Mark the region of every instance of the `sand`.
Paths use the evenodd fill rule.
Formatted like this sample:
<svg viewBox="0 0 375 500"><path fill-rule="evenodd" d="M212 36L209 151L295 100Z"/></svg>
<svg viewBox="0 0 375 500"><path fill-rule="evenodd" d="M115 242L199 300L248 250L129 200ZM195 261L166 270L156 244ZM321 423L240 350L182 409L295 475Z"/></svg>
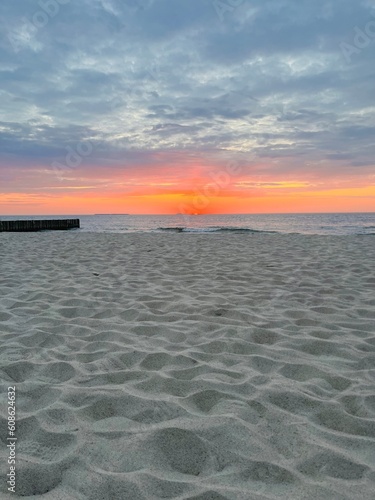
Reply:
<svg viewBox="0 0 375 500"><path fill-rule="evenodd" d="M15 497L72 500L139 500L148 499L211 500L288 499L373 500L375 492L375 241L373 237L338 237L262 234L95 234L76 231L67 233L0 234L0 377L1 385L0 418L1 500ZM8 494L6 488L7 387L15 385L17 396L17 494Z"/></svg>

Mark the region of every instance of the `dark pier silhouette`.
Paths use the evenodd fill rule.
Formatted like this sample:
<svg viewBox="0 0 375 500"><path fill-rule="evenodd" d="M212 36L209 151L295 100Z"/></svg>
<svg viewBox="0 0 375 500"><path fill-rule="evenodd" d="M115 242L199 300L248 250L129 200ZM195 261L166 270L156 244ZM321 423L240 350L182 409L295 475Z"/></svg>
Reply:
<svg viewBox="0 0 375 500"><path fill-rule="evenodd" d="M57 219L55 220L20 220L0 221L0 232L8 231L9 232L25 232L47 230L66 230L80 227L80 219Z"/></svg>

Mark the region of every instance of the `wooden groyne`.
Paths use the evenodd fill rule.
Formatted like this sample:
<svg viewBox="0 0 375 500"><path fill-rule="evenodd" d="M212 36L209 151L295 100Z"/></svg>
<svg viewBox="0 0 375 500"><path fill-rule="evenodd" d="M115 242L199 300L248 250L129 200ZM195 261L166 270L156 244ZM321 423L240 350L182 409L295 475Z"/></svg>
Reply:
<svg viewBox="0 0 375 500"><path fill-rule="evenodd" d="M80 227L80 219L58 219L56 220L22 220L0 221L0 232L8 231L13 232L26 232L30 231L53 230L66 230Z"/></svg>

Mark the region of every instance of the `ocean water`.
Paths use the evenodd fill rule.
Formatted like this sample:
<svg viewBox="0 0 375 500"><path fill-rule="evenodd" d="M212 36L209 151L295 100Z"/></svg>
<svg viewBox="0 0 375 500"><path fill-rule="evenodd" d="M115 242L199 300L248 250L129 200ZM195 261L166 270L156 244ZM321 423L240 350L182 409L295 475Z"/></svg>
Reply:
<svg viewBox="0 0 375 500"><path fill-rule="evenodd" d="M130 232L181 232L202 233L225 232L259 232L334 235L375 235L375 213L338 213L336 214L244 214L188 216L184 215L84 215L54 216L0 216L0 220L78 218L82 221L80 231L125 233Z"/></svg>

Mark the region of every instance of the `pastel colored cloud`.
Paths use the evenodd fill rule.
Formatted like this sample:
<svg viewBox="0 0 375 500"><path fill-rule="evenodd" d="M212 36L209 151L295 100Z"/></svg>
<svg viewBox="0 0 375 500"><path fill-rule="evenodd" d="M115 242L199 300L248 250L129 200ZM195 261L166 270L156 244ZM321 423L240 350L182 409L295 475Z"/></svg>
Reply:
<svg viewBox="0 0 375 500"><path fill-rule="evenodd" d="M374 76L375 40L371 30L375 9L372 1L247 0L215 2L211 0L21 0L0 5L0 92L0 213L85 213L109 210L115 202L118 211L174 212L183 203L200 195L210 198L206 211L268 211L375 210L374 187L375 127L373 89ZM232 162L240 167L221 185L218 179ZM347 46L355 47L349 58Z"/></svg>

